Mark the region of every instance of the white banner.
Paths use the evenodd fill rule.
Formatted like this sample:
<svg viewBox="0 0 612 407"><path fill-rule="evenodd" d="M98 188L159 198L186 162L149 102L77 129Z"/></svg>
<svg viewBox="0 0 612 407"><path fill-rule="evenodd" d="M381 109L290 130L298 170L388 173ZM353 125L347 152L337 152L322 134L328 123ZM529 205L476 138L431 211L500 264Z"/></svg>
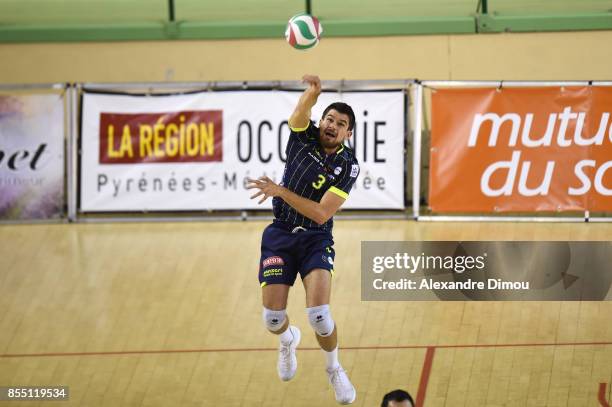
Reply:
<svg viewBox="0 0 612 407"><path fill-rule="evenodd" d="M85 93L83 100L81 176L81 212L110 211L271 209L271 199L261 205L249 198L252 191L244 189L245 179L268 175L277 182L281 181L289 132L287 121L302 92L276 91L229 91L167 96L140 96ZM313 118L317 123L325 107L336 101L344 101L353 107L357 119L354 134L348 144L355 149L361 168L361 173L344 207L351 209L404 209L404 148L405 116L404 97L401 91L370 92L323 93L313 111Z"/></svg>
<svg viewBox="0 0 612 407"><path fill-rule="evenodd" d="M63 214L64 202L64 98L58 94L41 94L37 95L0 95L0 219L14 220L23 219L43 219L58 218Z"/></svg>

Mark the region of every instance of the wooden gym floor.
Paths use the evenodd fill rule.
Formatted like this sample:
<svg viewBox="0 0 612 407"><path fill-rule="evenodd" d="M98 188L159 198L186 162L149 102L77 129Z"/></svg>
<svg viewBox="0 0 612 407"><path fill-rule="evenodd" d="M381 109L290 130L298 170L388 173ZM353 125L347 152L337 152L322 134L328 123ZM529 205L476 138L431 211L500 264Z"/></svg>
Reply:
<svg viewBox="0 0 612 407"><path fill-rule="evenodd" d="M233 222L25 225L0 225L0 385L70 386L69 402L0 402L1 406L336 406L324 372L324 360L306 319L301 282L293 287L288 310L293 323L301 327L304 336L298 352L299 368L296 377L287 384L279 381L275 370L277 338L267 333L261 323L260 290L256 275L261 232L266 222ZM399 387L408 390L427 406L606 406L612 382L612 302L361 302L360 297L360 240L612 240L612 224L420 223L409 221L336 221L336 270L332 298L332 313L339 327L340 359L358 390L355 406L379 406L383 393Z"/></svg>

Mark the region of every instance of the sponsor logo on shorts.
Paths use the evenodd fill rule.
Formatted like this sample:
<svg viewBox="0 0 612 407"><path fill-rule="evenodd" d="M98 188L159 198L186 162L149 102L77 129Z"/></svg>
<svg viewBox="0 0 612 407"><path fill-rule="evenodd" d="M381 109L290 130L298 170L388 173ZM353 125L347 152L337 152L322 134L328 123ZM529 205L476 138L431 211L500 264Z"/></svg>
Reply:
<svg viewBox="0 0 612 407"><path fill-rule="evenodd" d="M359 165L353 164L351 168L350 177L354 177L353 178L357 177L357 176L359 172Z"/></svg>
<svg viewBox="0 0 612 407"><path fill-rule="evenodd" d="M274 268L266 270L263 272L263 276L264 278L269 277L275 277L282 276L283 272L282 268Z"/></svg>
<svg viewBox="0 0 612 407"><path fill-rule="evenodd" d="M282 258L278 256L274 256L264 259L262 264L264 269L265 268L269 266L281 266L285 264Z"/></svg>

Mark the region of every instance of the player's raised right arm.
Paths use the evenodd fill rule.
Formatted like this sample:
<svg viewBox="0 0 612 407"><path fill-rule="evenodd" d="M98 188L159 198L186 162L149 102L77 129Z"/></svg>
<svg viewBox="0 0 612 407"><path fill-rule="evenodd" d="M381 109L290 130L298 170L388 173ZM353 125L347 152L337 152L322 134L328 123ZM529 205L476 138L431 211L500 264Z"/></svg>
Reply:
<svg viewBox="0 0 612 407"><path fill-rule="evenodd" d="M321 91L321 83L319 77L315 75L303 75L302 81L309 84L309 86L301 96L289 120L289 126L293 129L303 129L307 127L310 121L312 108L316 103Z"/></svg>

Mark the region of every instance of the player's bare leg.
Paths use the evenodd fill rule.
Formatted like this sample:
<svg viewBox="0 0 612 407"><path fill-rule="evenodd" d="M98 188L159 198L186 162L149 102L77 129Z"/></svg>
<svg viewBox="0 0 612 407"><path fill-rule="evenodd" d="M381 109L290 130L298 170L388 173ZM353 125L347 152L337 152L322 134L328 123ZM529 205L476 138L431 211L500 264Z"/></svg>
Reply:
<svg viewBox="0 0 612 407"><path fill-rule="evenodd" d="M279 336L280 342L277 369L279 376L284 382L292 379L296 373L297 367L296 349L300 341L301 335L299 329L289 324L289 318L286 313L286 307L290 286L282 284L265 285L262 289L263 315L264 324L269 331L274 334Z"/></svg>
<svg viewBox="0 0 612 407"><path fill-rule="evenodd" d="M341 404L350 404L355 400L356 392L346 373L338 361L337 332L337 327L331 316L329 309L329 304L331 292L331 273L323 269L314 269L302 280L306 291L306 301L309 320L315 331L316 338L326 357L327 366L326 369L330 383L334 389L336 400Z"/></svg>

